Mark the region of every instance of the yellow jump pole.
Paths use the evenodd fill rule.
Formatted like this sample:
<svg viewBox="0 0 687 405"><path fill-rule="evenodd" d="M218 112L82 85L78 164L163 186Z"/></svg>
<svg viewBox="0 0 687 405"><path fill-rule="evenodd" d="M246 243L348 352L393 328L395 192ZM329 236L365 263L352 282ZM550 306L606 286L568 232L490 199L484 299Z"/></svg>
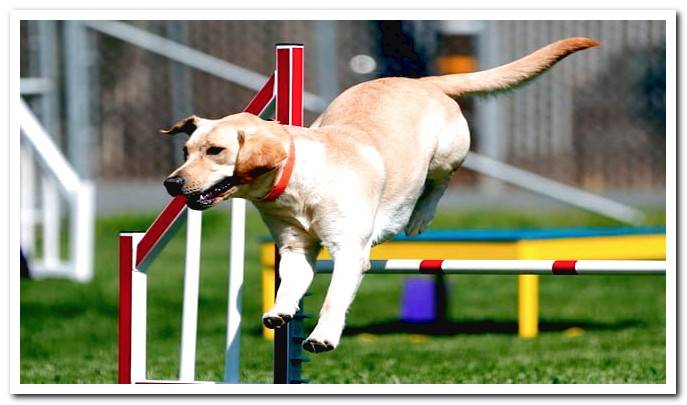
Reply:
<svg viewBox="0 0 687 405"><path fill-rule="evenodd" d="M538 305L539 275L518 275L518 333L521 338L528 339L536 337L538 333Z"/></svg>
<svg viewBox="0 0 687 405"><path fill-rule="evenodd" d="M268 311L274 304L275 296L275 292L274 279L275 275L274 266L274 244L270 243L263 243L261 247L261 256L262 292L262 301L263 313ZM262 327L264 338L272 342L274 338L274 330Z"/></svg>

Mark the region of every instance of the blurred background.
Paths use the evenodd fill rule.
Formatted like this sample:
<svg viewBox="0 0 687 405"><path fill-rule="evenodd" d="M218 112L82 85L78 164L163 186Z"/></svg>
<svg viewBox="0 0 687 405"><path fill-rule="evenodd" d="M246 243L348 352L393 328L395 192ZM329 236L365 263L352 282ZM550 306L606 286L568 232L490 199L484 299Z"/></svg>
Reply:
<svg viewBox="0 0 687 405"><path fill-rule="evenodd" d="M323 106L343 90L359 82L383 76L420 76L474 71L510 62L548 43L569 36L586 36L599 40L603 46L571 56L532 84L507 95L488 99L469 98L460 101L471 127L474 151L558 181L636 205L663 205L665 181L665 24L661 21L148 21L75 23L56 21L24 21L21 26L21 63L22 93L80 175L92 179L97 186L96 200L98 212L160 207L167 200L159 183L181 160L179 141L158 135L157 131L189 113L214 118L241 111L256 90L247 86L254 74L269 75L274 63L273 44L283 41L306 44L306 90L317 97L306 110L306 124L311 123ZM509 187L465 169L457 175L446 200L480 205L495 201L494 196ZM224 79L207 71L222 69L221 60L246 69ZM182 53L165 45L165 38L189 47ZM171 60L166 53L180 57L203 70ZM549 201L526 194L527 203L543 203ZM511 203L521 201L513 196Z"/></svg>
<svg viewBox="0 0 687 405"><path fill-rule="evenodd" d="M305 44L305 122L309 125L334 97L355 83L386 76L415 77L482 70L513 61L549 43L569 36L586 36L600 41L602 46L571 55L532 83L500 97L459 99L472 133L472 153L442 199L433 229L508 229L599 226L665 225L666 174L665 21L22 21L20 27L22 115L21 160L21 238L23 271L47 280L21 279L21 383L112 383L116 381L117 291L117 234L121 231L144 231L169 200L161 181L181 162L184 136L164 137L157 131L190 114L215 118L241 111L274 70L274 45L283 41ZM350 322L341 347L308 363L306 376L313 382L627 383L665 383L665 277L541 278L541 336L531 342L517 339L515 278L508 276L454 276L448 317L455 327L443 335L433 336L379 331L378 326L396 322L404 277L366 278L349 314ZM221 380L226 327L227 274L229 227L227 204L204 213L197 375L202 380ZM149 368L151 377L176 377L185 235L182 229L149 270ZM271 345L262 336L259 240L269 234L254 209L248 206L241 356L242 381L271 382ZM328 276L317 276L305 305L308 312L316 312L327 286Z"/></svg>

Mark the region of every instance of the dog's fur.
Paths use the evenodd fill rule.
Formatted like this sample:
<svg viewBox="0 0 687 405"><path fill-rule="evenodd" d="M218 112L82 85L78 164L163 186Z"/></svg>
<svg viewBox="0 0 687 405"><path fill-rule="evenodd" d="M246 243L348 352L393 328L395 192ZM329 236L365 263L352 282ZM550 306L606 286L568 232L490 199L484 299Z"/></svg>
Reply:
<svg viewBox="0 0 687 405"><path fill-rule="evenodd" d="M186 145L188 158L185 163L169 176L183 179L182 191L188 198L189 208L205 209L229 197L246 198L255 204L279 248L281 284L273 308L263 315L265 326L279 328L292 318L313 277L315 260L322 246L328 249L334 260L333 274L317 325L303 345L306 350L317 352L332 350L338 345L347 310L369 265L370 248L404 230L409 235L417 235L428 225L453 173L458 169L468 153L470 141L468 124L454 98L470 94L493 93L511 89L535 77L569 54L599 44L587 38L569 38L549 45L515 62L485 71L415 79L403 78L383 78L356 85L338 96L310 128L284 126L243 112L212 121L192 116L177 123L164 133L186 132L191 135ZM295 167L286 191L274 202L261 201L281 175L292 139L295 143Z"/></svg>

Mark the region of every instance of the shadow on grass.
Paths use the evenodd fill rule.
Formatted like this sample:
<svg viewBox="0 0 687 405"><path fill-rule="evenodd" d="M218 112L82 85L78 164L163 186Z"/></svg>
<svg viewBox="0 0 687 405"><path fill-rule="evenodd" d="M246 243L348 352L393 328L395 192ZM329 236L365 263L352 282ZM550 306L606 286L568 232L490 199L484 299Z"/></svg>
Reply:
<svg viewBox="0 0 687 405"><path fill-rule="evenodd" d="M351 336L365 333L377 335L392 334L415 334L439 336L449 336L461 334L517 334L518 330L517 321L469 320L457 322L451 321L427 324L414 324L396 320L365 325L347 325L342 335ZM578 327L588 331L612 331L647 326L644 322L633 320L626 320L615 322L573 321L540 321L539 326L539 332L561 332L574 327ZM262 335L262 328L249 328L244 331L254 335Z"/></svg>
<svg viewBox="0 0 687 405"><path fill-rule="evenodd" d="M451 321L427 324L418 324L408 323L399 320L359 326L353 325L345 327L343 335L355 335L365 333L378 335L404 333L443 336L462 334L517 334L518 330L517 321L470 320L457 322ZM543 321L539 323L539 332L549 332L564 331L573 327L578 327L583 329L600 331L605 330L618 330L635 327L642 326L643 322L628 320L616 322L565 321Z"/></svg>

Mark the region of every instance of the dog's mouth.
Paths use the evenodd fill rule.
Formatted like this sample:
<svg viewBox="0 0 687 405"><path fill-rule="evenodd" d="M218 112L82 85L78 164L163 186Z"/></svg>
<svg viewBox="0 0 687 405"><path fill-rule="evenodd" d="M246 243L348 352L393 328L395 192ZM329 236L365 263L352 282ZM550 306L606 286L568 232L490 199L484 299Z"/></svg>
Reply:
<svg viewBox="0 0 687 405"><path fill-rule="evenodd" d="M234 176L224 178L206 190L202 192L187 196L187 206L192 209L197 210L204 210L213 206L227 198L232 194L238 190L239 179Z"/></svg>

